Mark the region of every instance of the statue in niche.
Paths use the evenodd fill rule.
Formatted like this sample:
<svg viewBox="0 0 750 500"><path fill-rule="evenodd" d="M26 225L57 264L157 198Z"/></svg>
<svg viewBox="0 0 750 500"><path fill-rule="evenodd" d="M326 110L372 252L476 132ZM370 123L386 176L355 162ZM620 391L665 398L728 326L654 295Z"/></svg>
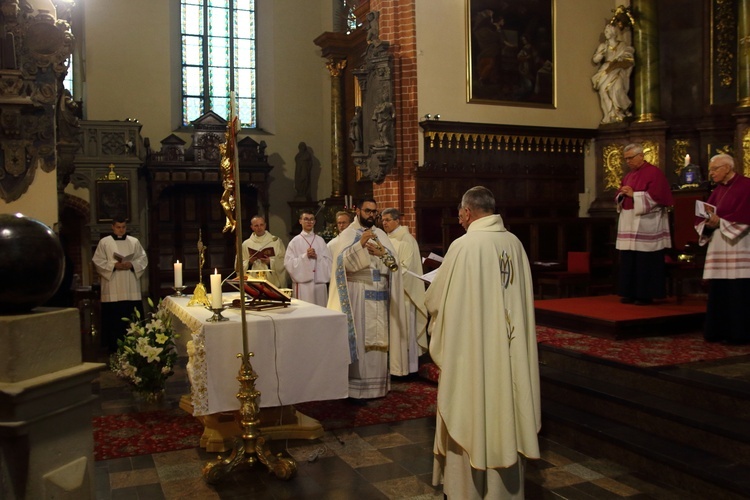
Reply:
<svg viewBox="0 0 750 500"><path fill-rule="evenodd" d="M298 146L299 150L295 157L295 185L296 195L295 199L308 201L311 200L311 184L312 158L312 154L307 146L305 142L300 142Z"/></svg>
<svg viewBox="0 0 750 500"><path fill-rule="evenodd" d="M394 131L393 124L396 114L393 104L389 101L385 101L378 104L375 108L372 119L375 121L378 134L377 146L393 146L394 141L393 132Z"/></svg>
<svg viewBox="0 0 750 500"><path fill-rule="evenodd" d="M78 105L68 90L63 88L58 104L57 128L58 142L75 142L81 133L79 116L80 114Z"/></svg>
<svg viewBox="0 0 750 500"><path fill-rule="evenodd" d="M366 40L368 44L375 43L380 41L379 36L379 11L372 11L366 14L366 23L367 35Z"/></svg>
<svg viewBox="0 0 750 500"><path fill-rule="evenodd" d="M362 107L356 105L354 115L349 124L349 139L353 142L354 153L362 153Z"/></svg>
<svg viewBox="0 0 750 500"><path fill-rule="evenodd" d="M593 57L593 62L600 65L598 70L592 77L593 88L598 92L603 116L601 124L621 122L627 117L631 116L630 109L632 102L628 95L630 87L630 77L634 64L634 49L631 44L631 37L629 25L631 20L628 13L621 7L610 22L604 27L603 38Z"/></svg>

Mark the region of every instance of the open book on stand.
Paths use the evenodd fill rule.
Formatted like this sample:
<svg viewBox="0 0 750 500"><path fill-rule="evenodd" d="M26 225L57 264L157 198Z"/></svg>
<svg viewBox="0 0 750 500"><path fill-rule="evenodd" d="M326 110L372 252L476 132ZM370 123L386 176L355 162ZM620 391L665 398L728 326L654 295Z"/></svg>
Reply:
<svg viewBox="0 0 750 500"><path fill-rule="evenodd" d="M247 278L244 282L244 288L247 307L254 310L266 309L274 307L287 307L291 302L291 297L273 284L264 279L252 278ZM240 286L238 278L227 280L227 282L238 290ZM232 307L240 307L240 302L239 299L232 301Z"/></svg>

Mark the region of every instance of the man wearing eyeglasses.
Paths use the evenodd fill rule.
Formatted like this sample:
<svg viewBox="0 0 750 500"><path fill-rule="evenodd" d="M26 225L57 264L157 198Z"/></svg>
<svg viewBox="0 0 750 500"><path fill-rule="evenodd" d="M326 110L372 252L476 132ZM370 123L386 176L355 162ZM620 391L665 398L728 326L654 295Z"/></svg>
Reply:
<svg viewBox="0 0 750 500"><path fill-rule="evenodd" d="M381 222L399 257L399 272L401 273L407 310L407 322L409 334L409 356L410 372L418 371L418 357L426 351L428 345L426 332L428 316L425 305L425 283L417 277L423 275L423 269L420 251L418 243L411 234L408 227L401 224L400 217L401 213L395 208L386 208L382 213Z"/></svg>
<svg viewBox="0 0 750 500"><path fill-rule="evenodd" d="M707 342L723 342L736 345L750 343L750 337L746 312L747 298L750 294L750 221L750 179L737 174L733 157L725 153L713 156L709 163L709 175L716 185L708 200L708 218L696 218L695 228L700 236L699 245L708 245L703 278L709 281L709 288L704 337Z"/></svg>
<svg viewBox="0 0 750 500"><path fill-rule="evenodd" d="M351 361L349 372L349 398L357 404L366 404L366 400L385 396L390 388L390 374L401 376L409 374L408 349L408 331L406 327L406 311L402 285L401 274L398 270L392 271L388 264L391 257L398 263L397 254L391 242L383 231L375 226L378 210L374 199L364 199L357 208L355 221L341 233L333 250L333 269L329 294L328 307L345 313L348 319Z"/></svg>
<svg viewBox="0 0 750 500"><path fill-rule="evenodd" d="M338 244L338 235L342 233L353 221L353 215L349 211L343 210L337 212L335 217L338 234L327 243L328 248L332 251L334 247Z"/></svg>
<svg viewBox="0 0 750 500"><path fill-rule="evenodd" d="M326 307L328 294L327 285L330 279L331 269L331 253L323 239L314 233L315 215L310 211L302 211L299 221L303 231L289 242L285 257L285 267L292 280L293 293L295 298L321 306Z"/></svg>
<svg viewBox="0 0 750 500"><path fill-rule="evenodd" d="M623 155L629 171L623 179L616 196L617 208L619 217L616 247L620 252L620 266L618 286L618 292L621 297L620 301L625 304L647 305L666 296L666 285L665 248L671 248L671 240L667 209L673 202L671 189L664 173L657 167L645 161L642 145L630 144L624 148Z"/></svg>

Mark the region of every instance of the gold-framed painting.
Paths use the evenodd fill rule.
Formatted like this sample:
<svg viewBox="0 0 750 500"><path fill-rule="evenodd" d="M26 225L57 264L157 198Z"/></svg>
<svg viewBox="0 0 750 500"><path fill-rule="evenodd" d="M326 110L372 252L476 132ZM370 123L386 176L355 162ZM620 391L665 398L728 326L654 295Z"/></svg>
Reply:
<svg viewBox="0 0 750 500"><path fill-rule="evenodd" d="M121 215L130 221L129 180L96 180L96 200L97 222L112 222L115 216Z"/></svg>
<svg viewBox="0 0 750 500"><path fill-rule="evenodd" d="M555 17L555 0L467 0L466 24L467 70L467 101L471 103L556 108Z"/></svg>

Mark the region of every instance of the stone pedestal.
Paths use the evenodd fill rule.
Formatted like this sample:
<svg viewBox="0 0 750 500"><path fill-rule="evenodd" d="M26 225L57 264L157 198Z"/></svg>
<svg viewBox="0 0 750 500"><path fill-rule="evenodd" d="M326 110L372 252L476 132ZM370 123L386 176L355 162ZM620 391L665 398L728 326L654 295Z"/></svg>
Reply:
<svg viewBox="0 0 750 500"><path fill-rule="evenodd" d="M0 499L81 499L94 498L93 467L93 441L91 404L96 398L91 392L91 383L103 363L82 363L79 311L71 308L36 308L30 314L0 316L0 442Z"/></svg>

